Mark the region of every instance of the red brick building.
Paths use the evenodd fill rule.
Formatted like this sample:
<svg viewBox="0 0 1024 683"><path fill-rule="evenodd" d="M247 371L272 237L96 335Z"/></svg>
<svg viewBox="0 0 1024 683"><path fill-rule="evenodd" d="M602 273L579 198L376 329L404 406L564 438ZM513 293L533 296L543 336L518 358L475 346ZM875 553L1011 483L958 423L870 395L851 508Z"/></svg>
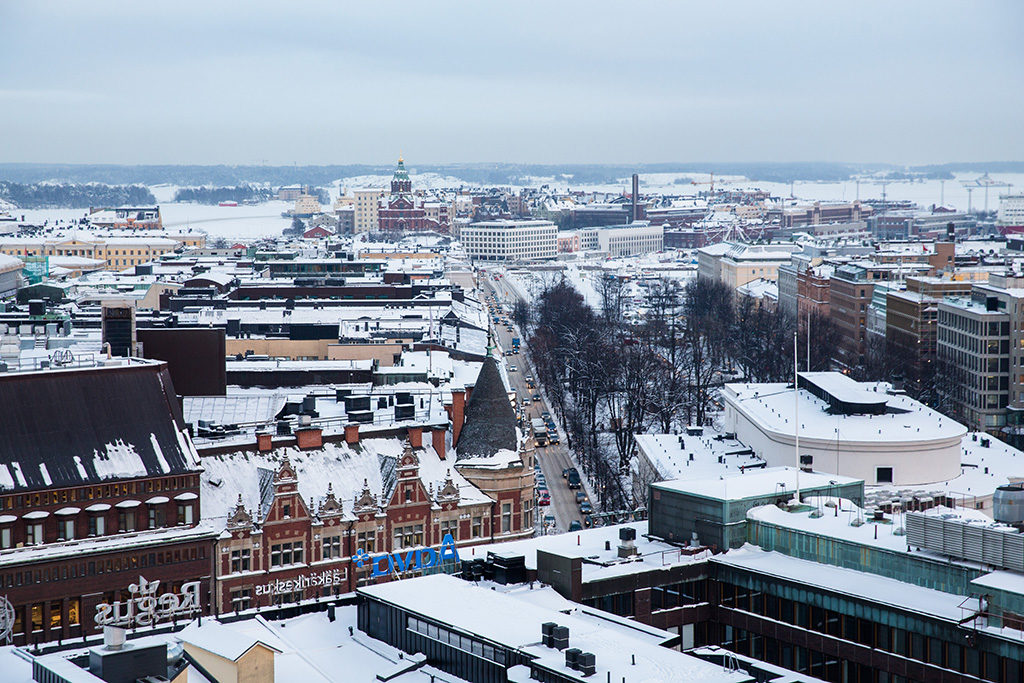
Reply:
<svg viewBox="0 0 1024 683"><path fill-rule="evenodd" d="M797 300L799 319L806 319L808 315L815 313L825 316L829 316L830 284L833 267L828 265L822 266L811 266L802 270L797 270Z"/></svg>
<svg viewBox="0 0 1024 683"><path fill-rule="evenodd" d="M385 556L394 552L398 566L413 552L439 547L448 536L463 557L472 557L472 546L534 535L534 454L519 444L512 410L493 356L486 358L464 410L464 391L452 391L451 432L448 423L397 426L384 430L373 425L347 424L343 435L326 436L318 429L306 429L278 440L265 433L254 449L203 455L203 519L227 531L217 543L215 611L222 613L348 592L365 583L456 569L452 563L425 569L397 568ZM455 454L447 452L449 438L457 445ZM371 568L393 567L383 576ZM360 567L353 561L358 557L371 559Z"/></svg>
<svg viewBox="0 0 1024 683"><path fill-rule="evenodd" d="M407 442L394 470L394 475L379 499L365 480L353 502L342 501L329 481L326 495L310 505L299 492L300 475L286 454L272 480L272 496L264 513L248 510L241 498L227 520L226 535L218 542L217 609L222 612L290 602L353 591L357 586L382 579L371 576L371 562L359 567L352 560L360 552L373 559L387 553L439 546L449 533L460 551L471 545L492 542L492 502L481 496L462 499L465 479L460 487L451 473L438 488L424 482L419 472L420 457L434 457L421 448L417 449ZM420 571L412 570L390 575L386 579L419 575ZM329 450L322 457L337 457Z"/></svg>
<svg viewBox="0 0 1024 683"><path fill-rule="evenodd" d="M391 184L391 190L387 208L381 208L378 213L378 221L379 229L384 232L431 231L447 231L447 227L427 217L427 212L413 193L410 179L404 165L404 160L400 157Z"/></svg>
<svg viewBox="0 0 1024 683"><path fill-rule="evenodd" d="M132 360L119 366L0 375L0 404L5 412L0 424L0 598L14 610L13 643L30 644L99 634L104 622L131 625L188 617L208 610L212 559L216 532L199 524L200 465L185 428L165 363ZM145 594L158 597L170 593L164 608L145 609L135 599Z"/></svg>

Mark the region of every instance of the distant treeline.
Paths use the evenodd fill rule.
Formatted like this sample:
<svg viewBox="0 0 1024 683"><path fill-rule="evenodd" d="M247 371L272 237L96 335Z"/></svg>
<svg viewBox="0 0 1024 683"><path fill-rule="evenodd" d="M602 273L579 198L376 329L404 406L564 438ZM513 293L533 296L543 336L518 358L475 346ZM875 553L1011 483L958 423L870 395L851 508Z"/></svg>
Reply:
<svg viewBox="0 0 1024 683"><path fill-rule="evenodd" d="M553 177L559 186L578 184L615 183L627 178L633 173L714 173L718 175L741 175L756 181L841 181L856 175L884 172L911 177L950 178L953 171L976 172L1024 172L1024 162L965 162L920 166L906 166L894 164L860 164L821 162L790 162L784 163L750 162L721 163L713 162L667 162L640 164L522 164L500 163L434 164L409 164L414 173L432 172L461 179L466 182L493 185L524 184L528 178ZM342 178L361 175L390 175L394 169L393 165L272 166L102 165L9 164L0 164L0 178L14 182L33 183L50 180L63 183L101 183L114 184L141 183L147 185L172 184L186 186L238 187L253 184L276 187L291 184L325 185Z"/></svg>
<svg viewBox="0 0 1024 683"><path fill-rule="evenodd" d="M156 199L147 187L140 185L110 185L95 183L76 183L60 184L45 182L38 182L26 184L16 182L0 181L0 198L22 209L55 208L79 208L132 205L138 206L155 205Z"/></svg>
<svg viewBox="0 0 1024 683"><path fill-rule="evenodd" d="M246 184L230 187L186 187L178 189L174 196L173 202L193 202L203 204L216 204L226 201L234 201L239 203L248 202L263 202L272 199L277 195L269 188Z"/></svg>

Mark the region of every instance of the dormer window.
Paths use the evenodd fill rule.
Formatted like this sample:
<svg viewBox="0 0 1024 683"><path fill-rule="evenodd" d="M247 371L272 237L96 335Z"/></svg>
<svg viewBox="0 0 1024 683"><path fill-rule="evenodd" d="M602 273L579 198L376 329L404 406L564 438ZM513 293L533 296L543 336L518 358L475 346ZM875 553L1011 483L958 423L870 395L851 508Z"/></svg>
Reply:
<svg viewBox="0 0 1024 683"><path fill-rule="evenodd" d="M105 533L105 518L101 515L90 515L88 519L89 532L89 536L103 536Z"/></svg>
<svg viewBox="0 0 1024 683"><path fill-rule="evenodd" d="M43 524L40 522L30 522L26 524L26 545L35 545L42 544L44 540L43 533Z"/></svg>

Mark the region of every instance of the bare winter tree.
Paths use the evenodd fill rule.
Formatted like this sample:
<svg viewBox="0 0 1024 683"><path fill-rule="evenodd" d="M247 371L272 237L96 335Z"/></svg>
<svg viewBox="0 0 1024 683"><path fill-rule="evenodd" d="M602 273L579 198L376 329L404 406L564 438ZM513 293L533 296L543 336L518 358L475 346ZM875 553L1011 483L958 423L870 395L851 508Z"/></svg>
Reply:
<svg viewBox="0 0 1024 683"><path fill-rule="evenodd" d="M810 371L828 371L832 366L832 357L840 341L841 333L830 316L821 313L816 310L811 312L809 316L801 316L799 323L798 351L800 360L800 370L808 369L807 356L810 353Z"/></svg>
<svg viewBox="0 0 1024 683"><path fill-rule="evenodd" d="M606 324L617 325L622 321L623 303L623 288L624 284L622 279L611 273L601 272L597 278L597 290L600 298L601 316Z"/></svg>
<svg viewBox="0 0 1024 683"><path fill-rule="evenodd" d="M651 351L657 358L651 369L652 377L649 392L650 411L661 432L670 433L685 408L688 396L688 379L679 321L681 311L682 289L676 281L662 278L649 287L646 299L647 314L644 333L650 344Z"/></svg>
<svg viewBox="0 0 1024 683"><path fill-rule="evenodd" d="M620 470L626 470L634 451L634 435L645 431L651 419L650 401L651 385L658 363L658 357L654 348L644 339L621 337L623 345L608 367L607 384L603 399L610 423L610 430L614 436Z"/></svg>
<svg viewBox="0 0 1024 683"><path fill-rule="evenodd" d="M716 373L732 354L731 333L734 328L733 292L723 283L699 277L686 286L683 304L685 322L681 332L683 349L683 366L688 380L687 420L692 423L703 424L707 421L709 410L715 398L712 391Z"/></svg>
<svg viewBox="0 0 1024 683"><path fill-rule="evenodd" d="M515 323L521 332L526 335L532 322L532 310L529 303L521 299L517 299L512 310L512 318Z"/></svg>

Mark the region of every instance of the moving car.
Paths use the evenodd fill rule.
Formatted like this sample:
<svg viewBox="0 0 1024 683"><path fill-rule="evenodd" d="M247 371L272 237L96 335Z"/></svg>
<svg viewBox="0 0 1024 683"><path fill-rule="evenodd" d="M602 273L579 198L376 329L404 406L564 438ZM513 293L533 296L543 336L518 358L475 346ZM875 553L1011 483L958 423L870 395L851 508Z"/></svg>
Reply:
<svg viewBox="0 0 1024 683"><path fill-rule="evenodd" d="M568 532L578 531L582 531L582 526L580 522L576 520L574 520L570 523Z"/></svg>
<svg viewBox="0 0 1024 683"><path fill-rule="evenodd" d="M588 501L588 497L584 491L581 490L576 492L575 496L576 502L578 505Z"/></svg>
<svg viewBox="0 0 1024 683"><path fill-rule="evenodd" d="M580 506L580 510L581 514L588 515L592 513L593 509L589 501L584 501Z"/></svg>

